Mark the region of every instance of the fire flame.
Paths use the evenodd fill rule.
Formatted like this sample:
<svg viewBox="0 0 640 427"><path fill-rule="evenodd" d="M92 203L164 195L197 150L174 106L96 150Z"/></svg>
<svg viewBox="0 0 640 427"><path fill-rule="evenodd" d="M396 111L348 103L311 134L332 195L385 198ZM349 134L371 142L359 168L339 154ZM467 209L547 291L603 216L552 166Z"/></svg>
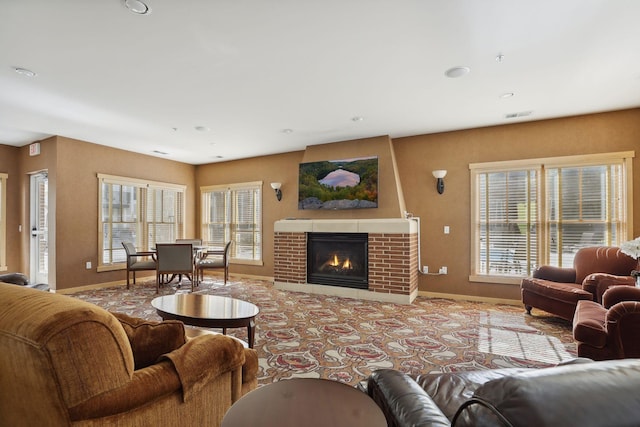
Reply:
<svg viewBox="0 0 640 427"><path fill-rule="evenodd" d="M331 259L328 264L333 267L338 267L342 269L352 269L353 267L351 261L347 258L342 264L340 261L337 256L338 255L334 253L332 261Z"/></svg>

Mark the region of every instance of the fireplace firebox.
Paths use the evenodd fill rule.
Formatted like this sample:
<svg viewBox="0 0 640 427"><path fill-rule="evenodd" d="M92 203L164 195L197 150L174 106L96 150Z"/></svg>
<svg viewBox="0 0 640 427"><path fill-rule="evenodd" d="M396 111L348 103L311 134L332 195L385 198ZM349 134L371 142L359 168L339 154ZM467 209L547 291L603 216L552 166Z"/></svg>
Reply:
<svg viewBox="0 0 640 427"><path fill-rule="evenodd" d="M307 233L307 283L338 286L362 289L368 289L368 233Z"/></svg>

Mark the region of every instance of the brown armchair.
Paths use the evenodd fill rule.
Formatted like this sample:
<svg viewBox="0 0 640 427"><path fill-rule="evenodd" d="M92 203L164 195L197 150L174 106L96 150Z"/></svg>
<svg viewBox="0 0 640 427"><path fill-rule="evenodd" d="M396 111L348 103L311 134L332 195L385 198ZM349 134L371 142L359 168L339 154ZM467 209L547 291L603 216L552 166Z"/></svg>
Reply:
<svg viewBox="0 0 640 427"><path fill-rule="evenodd" d="M626 284L631 286L635 283L630 274L636 265L636 260L624 254L616 247L586 247L578 250L575 255L573 268L562 268L550 266L541 266L533 272L533 277L523 279L521 283L522 301L528 313L534 307L556 315L572 322L577 303L581 300L600 301L602 295L610 286Z"/></svg>
<svg viewBox="0 0 640 427"><path fill-rule="evenodd" d="M573 322L573 334L577 344L578 355L595 360L604 360L640 357L640 308L640 288L625 286L615 286L604 292L603 299L603 306L593 301L579 301L576 310Z"/></svg>
<svg viewBox="0 0 640 427"><path fill-rule="evenodd" d="M230 337L209 335L186 340L183 325L177 321L151 322L120 314L114 315L99 307L76 298L0 283L0 425L23 426L118 426L153 426L160 425L201 426L219 426L225 412L246 391L255 387L258 367L256 353Z"/></svg>

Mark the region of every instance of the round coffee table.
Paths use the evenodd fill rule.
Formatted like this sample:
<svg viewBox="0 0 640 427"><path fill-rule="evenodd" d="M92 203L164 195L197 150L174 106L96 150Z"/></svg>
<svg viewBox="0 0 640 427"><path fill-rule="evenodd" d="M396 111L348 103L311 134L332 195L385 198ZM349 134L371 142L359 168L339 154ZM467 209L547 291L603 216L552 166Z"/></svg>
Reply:
<svg viewBox="0 0 640 427"><path fill-rule="evenodd" d="M253 390L234 403L224 416L221 427L275 427L300 426L313 427L317 426L348 427L386 427L387 423L383 412L367 394L351 386L335 381L321 379L297 378L296 379L282 380Z"/></svg>
<svg viewBox="0 0 640 427"><path fill-rule="evenodd" d="M248 302L232 298L212 295L192 294L176 294L154 298L151 303L156 310L159 316L166 320L179 320L188 325L211 328L222 328L224 334L227 328L235 328L246 327L248 334L248 346L253 349L255 333L255 318L259 311L258 307Z"/></svg>

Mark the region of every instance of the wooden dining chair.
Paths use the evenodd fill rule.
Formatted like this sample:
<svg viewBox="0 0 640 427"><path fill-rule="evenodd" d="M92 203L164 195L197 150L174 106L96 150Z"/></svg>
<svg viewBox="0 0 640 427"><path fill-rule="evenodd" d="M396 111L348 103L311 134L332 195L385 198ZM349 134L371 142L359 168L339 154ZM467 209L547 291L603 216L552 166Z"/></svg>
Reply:
<svg viewBox="0 0 640 427"><path fill-rule="evenodd" d="M155 252L145 251L138 252L132 242L121 242L126 252L126 286L128 290L130 287L130 276L133 272L133 284L136 284L136 271L151 271L156 270Z"/></svg>
<svg viewBox="0 0 640 427"><path fill-rule="evenodd" d="M203 252L202 256L196 261L196 272L199 281L203 281L204 271L206 269L224 269L224 284L226 285L228 278L229 256L229 252L232 241L228 241L225 246L223 251L209 251Z"/></svg>
<svg viewBox="0 0 640 427"><path fill-rule="evenodd" d="M156 293L159 293L159 288L161 280L161 276L168 275L186 275L191 282L191 292L194 288L194 264L193 245L190 243L168 243L162 244L158 243L156 247L157 266L156 271Z"/></svg>

